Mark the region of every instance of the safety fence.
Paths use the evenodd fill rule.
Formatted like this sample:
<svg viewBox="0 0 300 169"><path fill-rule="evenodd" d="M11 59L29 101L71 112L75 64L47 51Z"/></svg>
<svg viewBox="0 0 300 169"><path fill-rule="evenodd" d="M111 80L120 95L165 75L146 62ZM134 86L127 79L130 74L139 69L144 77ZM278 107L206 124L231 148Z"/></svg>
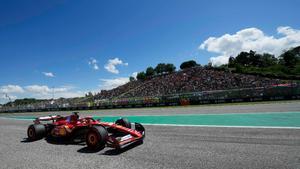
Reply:
<svg viewBox="0 0 300 169"><path fill-rule="evenodd" d="M75 103L70 102L60 102L46 101L35 104L13 106L7 107L1 107L0 110L2 112L22 112L45 111L53 111L76 110L101 109L117 108L146 107L165 106L188 105L207 104L222 103L245 102L259 101L278 100L300 99L300 85L295 83L291 84L285 84L273 86L252 88L235 89L227 90L204 91L200 92L185 93L181 93L169 95L160 96L138 97L127 98L107 99L98 100L88 99L84 99L84 101Z"/></svg>

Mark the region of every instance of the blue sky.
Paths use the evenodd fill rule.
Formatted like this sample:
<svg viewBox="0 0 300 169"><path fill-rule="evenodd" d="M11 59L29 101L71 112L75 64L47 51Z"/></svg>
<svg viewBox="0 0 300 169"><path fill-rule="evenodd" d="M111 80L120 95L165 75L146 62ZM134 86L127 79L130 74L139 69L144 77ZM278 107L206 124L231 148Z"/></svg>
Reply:
<svg viewBox="0 0 300 169"><path fill-rule="evenodd" d="M245 44L246 47L235 47L231 40L239 38L248 42L245 34L257 35L255 42L274 42L278 46L253 47L259 51L265 51L277 54L278 50L273 52L270 48L279 46L284 47L290 47L299 43L298 37L300 26L300 14L299 10L300 2L296 0L268 1L238 1L230 0L226 1L206 0L202 1L196 0L165 0L137 1L139 0L113 1L96 0L82 1L76 0L70 1L55 0L51 1L25 0L0 0L0 96L0 103L8 101L3 92L14 99L28 97L47 98L51 97L54 91L56 97L66 97L79 96L88 91L97 91L114 87L125 82L125 79L134 73L144 70L148 66L154 66L158 63L163 62L174 63L178 68L181 62L192 59L202 64L212 61L222 64L229 54L234 54L238 51L250 48L253 44ZM236 50L228 52L224 46L228 45ZM207 41L209 37L215 37L215 39ZM104 65L109 65L106 70Z"/></svg>

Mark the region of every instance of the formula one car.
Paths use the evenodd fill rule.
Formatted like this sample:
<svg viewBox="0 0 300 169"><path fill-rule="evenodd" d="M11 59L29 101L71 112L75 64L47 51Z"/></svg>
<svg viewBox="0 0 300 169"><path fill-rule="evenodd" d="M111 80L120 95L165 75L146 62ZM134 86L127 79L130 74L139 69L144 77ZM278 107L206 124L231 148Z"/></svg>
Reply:
<svg viewBox="0 0 300 169"><path fill-rule="evenodd" d="M138 123L130 123L126 118L122 118L118 119L115 123L105 122L100 121L102 120L96 120L89 116L81 119L76 111L72 115L64 117L59 115L42 117L39 117L35 119L33 124L28 127L27 133L29 141L34 141L45 137L60 138L70 139L70 141L75 142L81 142L86 141L87 147L93 150L102 150L106 146L118 149L120 149L137 142L142 143L145 136L145 129L142 124ZM42 124L43 121L50 121L52 123Z"/></svg>

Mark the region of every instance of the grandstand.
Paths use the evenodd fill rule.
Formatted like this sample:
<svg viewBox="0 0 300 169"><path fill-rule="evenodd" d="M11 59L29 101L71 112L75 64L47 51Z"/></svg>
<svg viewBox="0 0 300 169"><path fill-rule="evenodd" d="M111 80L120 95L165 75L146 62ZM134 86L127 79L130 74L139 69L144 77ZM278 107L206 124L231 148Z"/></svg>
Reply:
<svg viewBox="0 0 300 169"><path fill-rule="evenodd" d="M287 82L277 79L272 79L259 76L239 74L225 71L221 71L213 69L206 68L199 66L194 67L167 74L163 74L152 77L143 81L133 81L109 91L102 91L98 94L95 95L95 99L105 99L124 98L139 97L160 96L173 94L177 94L195 92L211 91L218 90L223 90L240 89L247 88L266 87L281 84Z"/></svg>
<svg viewBox="0 0 300 169"><path fill-rule="evenodd" d="M300 85L292 81L268 78L257 75L247 75L206 67L196 66L193 67L169 73L165 73L154 75L143 80L134 80L111 90L103 90L95 95L78 98L73 98L67 99L63 98L52 100L45 100L37 101L31 104L22 104L11 106L3 106L1 109L2 112L20 111L43 111L88 109L111 108L153 106L178 105L217 103L231 102L254 101L270 100L293 99L300 99Z"/></svg>

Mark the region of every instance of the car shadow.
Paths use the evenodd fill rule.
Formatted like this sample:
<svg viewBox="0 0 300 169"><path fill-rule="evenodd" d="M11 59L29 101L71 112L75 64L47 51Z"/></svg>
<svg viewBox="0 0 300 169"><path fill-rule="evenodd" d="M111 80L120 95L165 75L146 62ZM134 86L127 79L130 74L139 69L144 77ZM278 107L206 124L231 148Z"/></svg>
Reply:
<svg viewBox="0 0 300 169"><path fill-rule="evenodd" d="M97 153L102 151L100 150L92 150L87 147L85 145L86 145L84 141L82 142L73 142L68 139L60 138L47 137L43 139L47 142L47 143L57 145L76 145L85 146L85 147L82 148L76 151L79 153ZM100 155L114 156L119 155L125 152L142 144L144 143L142 142L137 142L120 149L111 149L111 148L99 154ZM24 143L30 143L35 141L30 140L27 138L22 138L24 139L19 142ZM40 140L42 140L41 138ZM38 141L37 139L36 141Z"/></svg>
<svg viewBox="0 0 300 169"><path fill-rule="evenodd" d="M85 145L85 142L84 141L76 142L70 141L69 139L63 138L57 138L49 137L45 137L44 139L47 143L57 145ZM19 142L24 143L30 143L41 140L43 139L35 140L34 141L27 139L29 138L24 138Z"/></svg>
<svg viewBox="0 0 300 169"><path fill-rule="evenodd" d="M22 138L24 139L19 142L23 143L27 143L34 142L32 141L27 138Z"/></svg>
<svg viewBox="0 0 300 169"><path fill-rule="evenodd" d="M138 146L142 144L143 143L136 143L132 144L124 148L120 149L110 149L106 151L99 155L113 156L116 156L121 154Z"/></svg>
<svg viewBox="0 0 300 169"><path fill-rule="evenodd" d="M76 142L69 140L71 139L65 138L58 138L50 137L46 137L45 139L47 143L57 145L85 145L85 142L84 141Z"/></svg>
<svg viewBox="0 0 300 169"><path fill-rule="evenodd" d="M96 153L102 150L94 150L87 148L89 147L84 147L78 150L77 151L77 152L82 153Z"/></svg>
<svg viewBox="0 0 300 169"><path fill-rule="evenodd" d="M110 147L110 149L103 152L98 155L101 155L114 156L119 155L125 152L142 144L144 143L138 142L136 143L135 143L121 149L111 149ZM97 153L102 151L100 150L92 150L87 147L84 147L80 149L76 152L83 153Z"/></svg>

